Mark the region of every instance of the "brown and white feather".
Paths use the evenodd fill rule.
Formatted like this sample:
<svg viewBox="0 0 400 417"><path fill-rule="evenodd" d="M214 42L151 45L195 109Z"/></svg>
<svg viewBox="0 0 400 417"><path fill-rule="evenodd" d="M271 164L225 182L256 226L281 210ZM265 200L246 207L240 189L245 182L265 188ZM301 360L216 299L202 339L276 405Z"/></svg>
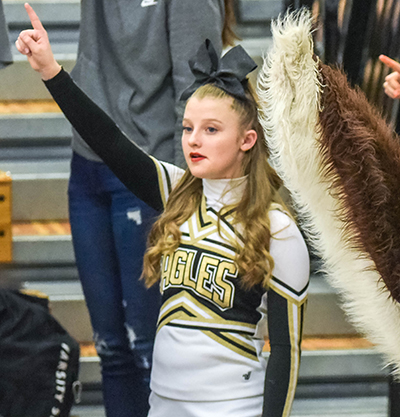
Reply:
<svg viewBox="0 0 400 417"><path fill-rule="evenodd" d="M380 188L380 175L387 176L391 171L395 182L396 174L395 162L387 163L384 169L385 173L370 173L373 152L367 149L373 135L377 141L383 133L393 157L398 148L388 127L377 112L364 100L360 99L360 92L354 92L347 83L344 88L343 75L339 71L323 66L314 56L312 34L312 17L306 9L278 19L272 26L274 42L273 50L265 59L259 75L258 91L261 102L260 120L264 128L271 153L271 160L292 196L303 227L314 247L324 261L324 271L331 284L339 290L343 301L343 307L355 327L375 344L378 350L385 355L386 363L393 364L400 374L400 304L391 296L397 294L397 281L389 290L379 266L380 258L374 254L377 248L380 255L393 249L395 244L393 219L395 215L396 198L392 196L396 184ZM361 123L371 133L363 148L363 132L356 129ZM352 121L348 117L357 102L359 111L365 107L368 117L355 112ZM387 264L395 267L396 252L388 257ZM342 92L337 83L341 83L347 94L345 102L341 102ZM377 236L383 224L387 229L381 237ZM355 127L353 132L346 138L350 125ZM360 187L356 196L354 192L358 181ZM372 222L374 227L365 227L366 222ZM365 157L360 155L359 151L365 151ZM357 167L359 161L364 168ZM397 218L400 224L400 214Z"/></svg>

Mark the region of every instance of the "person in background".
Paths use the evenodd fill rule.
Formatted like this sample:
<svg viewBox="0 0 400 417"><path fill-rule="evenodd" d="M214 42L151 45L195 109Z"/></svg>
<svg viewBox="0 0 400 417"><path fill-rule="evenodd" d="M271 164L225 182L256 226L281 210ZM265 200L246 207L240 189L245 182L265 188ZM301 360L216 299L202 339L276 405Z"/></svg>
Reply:
<svg viewBox="0 0 400 417"><path fill-rule="evenodd" d="M13 60L11 50L11 46L8 33L8 29L4 13L2 0L0 0L0 69L2 69L11 64L12 64Z"/></svg>
<svg viewBox="0 0 400 417"><path fill-rule="evenodd" d="M182 148L188 166L186 170L154 158L130 141L109 116L84 94L53 57L46 32L32 9L27 7L34 30L22 31L17 41L17 49L27 56L32 68L39 72L47 87L68 119L84 139L128 188L161 215L152 229L144 262L144 276L148 286L159 283L163 296L153 358L149 417L285 417L289 416L298 378L302 332L309 277L309 259L305 243L294 221L279 202L278 188L281 182L268 162L269 154L258 117L258 104L245 76L256 67L254 62L240 46L233 48L221 60L208 39L189 63L196 80L184 91L183 99L188 99L183 118ZM261 352L268 327L271 351L267 364Z"/></svg>
<svg viewBox="0 0 400 417"><path fill-rule="evenodd" d="M394 71L388 75L385 79L385 81L383 85L385 93L390 97L394 99L400 99L400 64L394 60L384 55L380 55L379 60Z"/></svg>
<svg viewBox="0 0 400 417"><path fill-rule="evenodd" d="M234 43L232 0L86 0L81 2L81 18L78 57L71 75L75 82L108 114L113 118L121 129L144 150L165 161L182 165L183 158L178 152L181 130L179 126L182 107L178 105L181 92L193 80L187 62L194 49L206 38L211 38L220 54L222 47ZM160 294L156 287L147 290L140 278L148 230L158 213L129 191L95 153L85 143L77 132L73 129L71 172L69 187L69 214L76 262L92 323L96 348L101 361L104 400L107 417L146 416L148 409L149 381Z"/></svg>

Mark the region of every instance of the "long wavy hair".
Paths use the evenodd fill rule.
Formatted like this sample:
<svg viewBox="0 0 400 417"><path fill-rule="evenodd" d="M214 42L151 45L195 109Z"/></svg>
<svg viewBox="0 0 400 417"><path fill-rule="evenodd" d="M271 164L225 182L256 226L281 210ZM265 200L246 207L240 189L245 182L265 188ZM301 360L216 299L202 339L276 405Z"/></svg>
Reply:
<svg viewBox="0 0 400 417"><path fill-rule="evenodd" d="M241 277L241 282L246 289L258 284L267 285L272 273L274 262L269 252L269 244L271 236L268 210L273 202L281 202L278 194L278 190L281 184L281 180L268 162L269 153L264 138L263 131L258 120L258 107L254 91L249 87L246 100L237 100L219 88L211 84L207 84L197 89L193 96L198 98L211 97L217 100L222 100L228 98L232 100L232 109L239 115L239 127L243 132L253 128L257 133L258 138L254 146L246 152L243 161L243 174L248 176L247 186L239 203L231 206L226 206L221 210L234 209L234 224L240 224L243 231L244 245L236 247L237 255L235 260L238 266ZM164 212L155 223L149 235L148 246L144 259L143 276L148 287L160 280L160 268L162 255L174 252L179 246L181 235L179 228L195 211L200 206L203 191L201 179L193 176L187 169L181 180L171 193Z"/></svg>
<svg viewBox="0 0 400 417"><path fill-rule="evenodd" d="M235 40L240 39L235 32L236 20L235 10L234 5L234 0L224 0L225 14L224 23L222 33L222 42L224 47L231 46L235 45Z"/></svg>

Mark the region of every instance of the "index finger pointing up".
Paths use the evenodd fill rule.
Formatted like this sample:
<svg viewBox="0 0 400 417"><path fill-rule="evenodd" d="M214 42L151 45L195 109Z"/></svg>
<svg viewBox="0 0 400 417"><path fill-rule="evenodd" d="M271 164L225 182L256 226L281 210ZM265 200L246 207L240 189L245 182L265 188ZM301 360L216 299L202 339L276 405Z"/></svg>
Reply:
<svg viewBox="0 0 400 417"><path fill-rule="evenodd" d="M30 19L33 29L38 30L44 30L44 28L39 18L31 6L27 3L24 4L24 5Z"/></svg>
<svg viewBox="0 0 400 417"><path fill-rule="evenodd" d="M396 61L384 55L380 55L379 57L380 61L390 68L397 72L400 72L400 64Z"/></svg>

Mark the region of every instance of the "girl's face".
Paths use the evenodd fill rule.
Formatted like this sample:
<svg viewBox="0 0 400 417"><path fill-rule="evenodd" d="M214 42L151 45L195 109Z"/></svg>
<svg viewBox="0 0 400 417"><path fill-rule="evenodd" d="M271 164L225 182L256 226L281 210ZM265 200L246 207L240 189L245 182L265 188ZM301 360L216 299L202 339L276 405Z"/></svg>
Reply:
<svg viewBox="0 0 400 417"><path fill-rule="evenodd" d="M257 138L255 130L245 130L240 127L239 116L231 107L233 99L229 98L218 99L210 97L201 98L191 97L186 106L183 122L182 146L186 162L191 172L195 177L207 179L218 179L237 178L243 175L242 168L242 162L245 152L253 147Z"/></svg>

